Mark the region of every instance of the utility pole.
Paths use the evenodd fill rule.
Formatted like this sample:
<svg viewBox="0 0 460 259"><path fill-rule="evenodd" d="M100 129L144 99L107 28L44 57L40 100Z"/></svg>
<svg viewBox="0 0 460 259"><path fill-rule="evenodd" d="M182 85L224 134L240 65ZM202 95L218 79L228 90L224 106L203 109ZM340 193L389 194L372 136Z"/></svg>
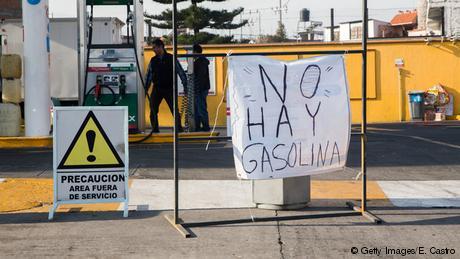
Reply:
<svg viewBox="0 0 460 259"><path fill-rule="evenodd" d="M261 13L258 9L257 13L258 11L258 16L259 30L259 38L260 38L262 34L261 33Z"/></svg>
<svg viewBox="0 0 460 259"><path fill-rule="evenodd" d="M334 39L335 34L334 33L334 8L331 8L330 13L331 25L330 38L332 42L336 39Z"/></svg>
<svg viewBox="0 0 460 259"><path fill-rule="evenodd" d="M241 26L240 29L240 44L242 42L243 32L243 26ZM240 23L242 23L242 13L240 13Z"/></svg>
<svg viewBox="0 0 460 259"><path fill-rule="evenodd" d="M1 76L1 72L0 75L0 103L4 102L2 100L2 88L3 80ZM2 34L0 34L0 58L2 55L3 41ZM3 22L0 23L1 25Z"/></svg>
<svg viewBox="0 0 460 259"><path fill-rule="evenodd" d="M279 0L279 16L280 14L279 20L280 26L282 23L282 0Z"/></svg>

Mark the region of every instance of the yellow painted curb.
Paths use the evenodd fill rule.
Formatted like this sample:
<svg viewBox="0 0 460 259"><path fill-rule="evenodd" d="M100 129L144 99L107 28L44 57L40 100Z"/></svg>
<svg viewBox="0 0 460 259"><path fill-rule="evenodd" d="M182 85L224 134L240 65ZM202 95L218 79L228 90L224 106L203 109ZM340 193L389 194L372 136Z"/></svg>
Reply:
<svg viewBox="0 0 460 259"><path fill-rule="evenodd" d="M52 137L0 137L0 148L8 149L21 148L51 148L53 144L53 141ZM173 133L156 133L151 136L146 140L141 143L147 143L151 144L154 143L158 144L163 143L173 143ZM178 136L185 138L190 137L205 137L210 136L210 133L206 132L195 132L191 133L182 133ZM129 142L139 141L149 134L133 134L129 136ZM216 132L211 135L213 136L218 136L220 133Z"/></svg>
<svg viewBox="0 0 460 259"><path fill-rule="evenodd" d="M46 147L52 147L52 137L0 137L0 148L26 148L35 147L39 148Z"/></svg>
<svg viewBox="0 0 460 259"><path fill-rule="evenodd" d="M460 115L454 115L452 116L447 116L447 118L445 119L450 120L460 120Z"/></svg>
<svg viewBox="0 0 460 259"><path fill-rule="evenodd" d="M324 181L316 180L312 180L311 183L311 199L342 199L346 200L350 199L355 200L361 199L362 193L362 185L361 181L342 181L322 180ZM367 181L367 196L368 200L382 200L387 198L383 191L380 187L376 181Z"/></svg>
<svg viewBox="0 0 460 259"><path fill-rule="evenodd" d="M9 212L20 211L42 206L48 204L52 204L52 194L53 186L52 179L8 179L0 184L0 212Z"/></svg>
<svg viewBox="0 0 460 259"><path fill-rule="evenodd" d="M6 181L0 183L0 209L0 213L11 212L48 212L53 202L53 179L35 179L19 178L17 179L6 179ZM117 211L121 203L100 203L98 204L67 204L59 206L57 212L90 211ZM129 180L129 185L132 186L132 180Z"/></svg>
<svg viewBox="0 0 460 259"><path fill-rule="evenodd" d="M157 144L162 143L172 143L173 141L173 134L171 133L155 133L149 138L143 142L141 143L150 143L148 144L155 143ZM220 132L214 132L212 135L208 132L193 132L191 133L181 133L180 132L179 137L183 138L194 137L199 137L218 136ZM138 141L144 138L148 134L131 134L133 135L129 135L129 142L133 142Z"/></svg>

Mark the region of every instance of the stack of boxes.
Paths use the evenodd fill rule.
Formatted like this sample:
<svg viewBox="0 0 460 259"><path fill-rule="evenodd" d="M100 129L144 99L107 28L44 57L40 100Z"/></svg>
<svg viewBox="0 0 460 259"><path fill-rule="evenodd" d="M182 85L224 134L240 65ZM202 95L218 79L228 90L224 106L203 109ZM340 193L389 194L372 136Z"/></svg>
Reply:
<svg viewBox="0 0 460 259"><path fill-rule="evenodd" d="M18 55L2 55L0 58L0 73L2 80L2 97L3 103L0 103L0 136L19 136L20 132L21 114L21 110L19 104L21 101L21 88L22 66L21 57Z"/></svg>

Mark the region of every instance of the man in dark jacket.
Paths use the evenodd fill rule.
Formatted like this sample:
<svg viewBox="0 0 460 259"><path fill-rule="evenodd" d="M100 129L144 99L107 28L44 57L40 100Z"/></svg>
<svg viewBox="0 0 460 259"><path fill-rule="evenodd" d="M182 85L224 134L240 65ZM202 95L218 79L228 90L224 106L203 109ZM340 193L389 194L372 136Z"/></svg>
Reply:
<svg viewBox="0 0 460 259"><path fill-rule="evenodd" d="M174 116L173 107L173 55L169 54L164 47L163 41L157 38L153 43L153 48L155 55L151 60L148 67L148 71L146 77L146 90L147 92L153 82L153 87L151 97L150 110L151 108L150 118L152 126L154 132L158 133L159 131L158 117L159 107L163 99L165 99L173 116ZM177 59L175 63L176 67L176 72L179 76L185 89L187 81L186 75ZM179 131L182 131L180 115L176 119L176 123L179 127ZM177 106L176 109L178 114L179 114Z"/></svg>
<svg viewBox="0 0 460 259"><path fill-rule="evenodd" d="M194 76L195 103L195 123L197 131L210 131L209 122L209 118L207 108L207 103L206 99L210 88L209 71L208 67L210 63L208 59L202 55L194 58L194 66L193 70ZM193 44L193 50L194 54L202 54L202 47L198 44Z"/></svg>

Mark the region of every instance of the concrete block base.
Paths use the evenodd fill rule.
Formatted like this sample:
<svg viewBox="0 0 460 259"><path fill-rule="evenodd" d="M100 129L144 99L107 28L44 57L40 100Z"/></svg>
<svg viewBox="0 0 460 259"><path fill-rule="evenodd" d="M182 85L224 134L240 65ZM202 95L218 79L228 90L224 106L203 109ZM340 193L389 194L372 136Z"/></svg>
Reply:
<svg viewBox="0 0 460 259"><path fill-rule="evenodd" d="M253 181L253 201L258 208L274 210L287 210L300 209L306 207L310 201L311 198L310 193L310 176L303 176L301 177L297 177L281 179L259 180Z"/></svg>

